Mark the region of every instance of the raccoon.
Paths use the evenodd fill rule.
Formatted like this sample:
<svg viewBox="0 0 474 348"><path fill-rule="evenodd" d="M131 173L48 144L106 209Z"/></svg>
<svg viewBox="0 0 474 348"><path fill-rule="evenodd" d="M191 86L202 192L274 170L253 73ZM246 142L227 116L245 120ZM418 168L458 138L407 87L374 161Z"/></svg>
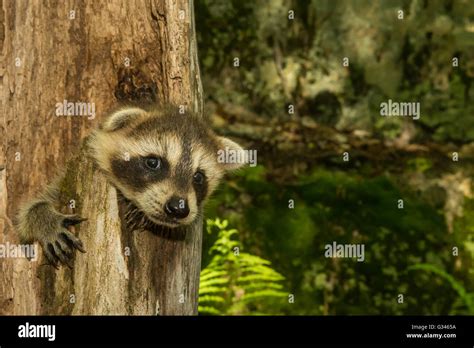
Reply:
<svg viewBox="0 0 474 348"><path fill-rule="evenodd" d="M127 106L114 111L89 136L86 141L88 152L98 168L115 187L128 205L127 220L144 226L160 226L172 229L192 224L201 214L204 203L216 188L225 173L239 168L244 163L218 163L218 150L233 151L237 153L245 153L242 147L230 139L216 135L197 115L189 112L181 113L178 107L133 107ZM69 226L78 224L87 219L77 215L62 214L56 208L59 193L57 184L52 184L37 198L22 207L17 217L17 228L22 242L26 243L39 242L49 263L56 267L61 264L70 265L71 258L75 249L85 253L83 242L68 230Z"/></svg>

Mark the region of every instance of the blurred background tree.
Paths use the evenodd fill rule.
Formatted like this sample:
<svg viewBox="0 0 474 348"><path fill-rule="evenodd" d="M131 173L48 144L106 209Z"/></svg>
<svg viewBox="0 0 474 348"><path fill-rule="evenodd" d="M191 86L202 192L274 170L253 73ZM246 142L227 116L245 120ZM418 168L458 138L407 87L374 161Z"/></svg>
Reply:
<svg viewBox="0 0 474 348"><path fill-rule="evenodd" d="M224 184L208 207L207 217L225 217L239 232L240 243L247 252L270 261L275 270L284 276L284 289L296 297L290 306L287 298L273 299L281 314L435 314L472 313L472 304L465 301L474 291L474 198L472 194L472 176L474 165L474 91L471 87L474 76L474 2L467 0L408 1L326 0L298 1L250 1L198 0L196 4L198 43L207 111L216 130L237 139L249 148L258 150L258 167L244 169ZM421 103L420 120L403 117L380 117L380 103L389 100ZM366 260L324 258L324 245L333 243L364 243ZM219 235L208 234L204 240L203 267L213 262L209 252ZM346 150L350 157L348 163L341 158ZM398 199L403 199L404 209L397 208ZM398 294L404 294L404 303L398 303ZM289 199L294 200L294 209L289 208ZM343 66L344 58L348 58L349 66ZM453 161L453 152L460 157Z"/></svg>

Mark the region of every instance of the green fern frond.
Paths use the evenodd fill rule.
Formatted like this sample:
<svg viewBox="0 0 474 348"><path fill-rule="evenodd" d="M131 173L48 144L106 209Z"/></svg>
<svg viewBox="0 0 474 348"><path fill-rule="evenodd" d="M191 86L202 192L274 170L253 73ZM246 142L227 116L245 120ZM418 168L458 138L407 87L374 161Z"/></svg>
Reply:
<svg viewBox="0 0 474 348"><path fill-rule="evenodd" d="M256 299L275 297L281 298L285 297L285 298L289 295L286 293L281 291L269 290L263 290L259 291L251 292L249 293L244 295L241 300L246 302L250 302Z"/></svg>
<svg viewBox="0 0 474 348"><path fill-rule="evenodd" d="M216 286L212 286L206 287L200 286L199 292L199 296L200 296L208 294L212 294L223 293L225 292L225 288Z"/></svg>
<svg viewBox="0 0 474 348"><path fill-rule="evenodd" d="M242 273L249 272L256 274L279 274L271 268L267 266L257 265L241 265L241 269Z"/></svg>
<svg viewBox="0 0 474 348"><path fill-rule="evenodd" d="M238 279L238 283L240 284L248 282L259 281L281 281L285 279L284 277L277 273L275 274L256 274L245 276L239 277Z"/></svg>
<svg viewBox="0 0 474 348"><path fill-rule="evenodd" d="M207 220L206 228L209 234L217 230L217 239L209 251L212 257L211 261L201 272L201 280L199 294L199 314L215 315L224 314L240 314L265 315L265 304L287 296L288 294L284 292L282 282L285 278L271 267L271 262L258 256L240 252L235 252L240 243L235 239L239 232L235 229L228 229L228 220ZM252 310L248 309L251 304Z"/></svg>
<svg viewBox="0 0 474 348"><path fill-rule="evenodd" d="M451 275L442 269L434 265L430 264L415 264L417 265L410 266L407 270L420 270L434 273L447 281L451 286L458 294L459 298L463 301L465 305L468 309L470 313L474 313L474 294L468 292L464 286Z"/></svg>
<svg viewBox="0 0 474 348"><path fill-rule="evenodd" d="M226 278L213 278L202 282L200 285L200 287L205 288L207 288L214 285L226 284L230 281Z"/></svg>
<svg viewBox="0 0 474 348"><path fill-rule="evenodd" d="M245 257L244 262L250 265L271 265L271 262L260 257L246 253L242 253L241 255L245 255Z"/></svg>
<svg viewBox="0 0 474 348"><path fill-rule="evenodd" d="M219 296L200 296L199 299L199 303L208 303L208 302L212 303L216 303L221 302L222 304L225 300L223 297Z"/></svg>
<svg viewBox="0 0 474 348"><path fill-rule="evenodd" d="M221 313L219 310L211 306L198 306L198 311L200 314L215 315L220 315Z"/></svg>
<svg viewBox="0 0 474 348"><path fill-rule="evenodd" d="M246 286L246 290L250 292L264 289L268 289L279 290L283 289L283 285L282 285L278 283L271 283L265 282L267 283L261 283L249 284Z"/></svg>
<svg viewBox="0 0 474 348"><path fill-rule="evenodd" d="M218 278L227 274L227 272L223 270L216 270L210 269L206 269L201 272L201 274L200 281L203 282L213 278Z"/></svg>

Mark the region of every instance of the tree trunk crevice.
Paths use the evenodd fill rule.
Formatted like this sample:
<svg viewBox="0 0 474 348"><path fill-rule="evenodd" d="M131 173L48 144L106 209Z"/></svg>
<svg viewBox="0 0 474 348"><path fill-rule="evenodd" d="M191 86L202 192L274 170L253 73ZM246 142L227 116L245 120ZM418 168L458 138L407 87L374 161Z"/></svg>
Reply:
<svg viewBox="0 0 474 348"><path fill-rule="evenodd" d="M193 3L185 0L117 1L104 4L89 0L77 4L60 1L50 8L39 2L3 2L2 25L5 29L0 74L1 112L4 116L0 135L5 135L0 154L0 165L7 164L0 172L0 243L18 243L17 234L6 222L13 219L21 203L30 199L52 181L58 169L68 166L63 180L61 206L65 212L74 212L89 219L74 230L84 243L86 253L76 252L73 269L63 267L57 270L47 265L41 256L37 262L21 259L0 259L2 275L0 282L0 314L75 314L196 315L201 260L202 220L187 229L184 238L171 238L148 231L128 231L123 224L123 211L117 190L111 185L86 154L88 148L80 146L86 136L117 102L140 101L184 105L202 116L202 92L195 39ZM95 105L95 117L59 117L55 116L56 104L65 100L72 102L89 102ZM73 161L66 161L74 153L81 154ZM68 207L72 199L76 202L75 211Z"/></svg>

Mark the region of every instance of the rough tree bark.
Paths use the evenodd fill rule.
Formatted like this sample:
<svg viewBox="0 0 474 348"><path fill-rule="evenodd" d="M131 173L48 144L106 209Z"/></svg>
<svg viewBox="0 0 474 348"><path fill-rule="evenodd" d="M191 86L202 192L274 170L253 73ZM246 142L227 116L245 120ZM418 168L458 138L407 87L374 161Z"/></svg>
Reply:
<svg viewBox="0 0 474 348"><path fill-rule="evenodd" d="M192 1L166 0L97 2L92 0L74 1L19 2L12 0L3 0L0 12L0 47L2 51L0 70L0 90L6 135L0 153L0 166L6 162L5 170L0 169L0 243L18 243L16 234L10 223L21 202L30 198L50 181L71 155L80 152L81 141L117 101L152 99L156 102L183 105L202 114L202 91L198 66ZM88 218L76 231L84 243L87 253L76 253L73 270L62 268L58 271L43 265L42 257L36 262L19 259L1 259L0 292L0 314L137 314L196 315L201 255L202 221L188 229L183 239L158 236L148 232L127 231L121 228L121 212L116 191L94 167L91 161L84 156L80 156L61 184L63 208L72 200L76 200L76 212ZM55 116L55 105L64 101L95 103L96 118Z"/></svg>

